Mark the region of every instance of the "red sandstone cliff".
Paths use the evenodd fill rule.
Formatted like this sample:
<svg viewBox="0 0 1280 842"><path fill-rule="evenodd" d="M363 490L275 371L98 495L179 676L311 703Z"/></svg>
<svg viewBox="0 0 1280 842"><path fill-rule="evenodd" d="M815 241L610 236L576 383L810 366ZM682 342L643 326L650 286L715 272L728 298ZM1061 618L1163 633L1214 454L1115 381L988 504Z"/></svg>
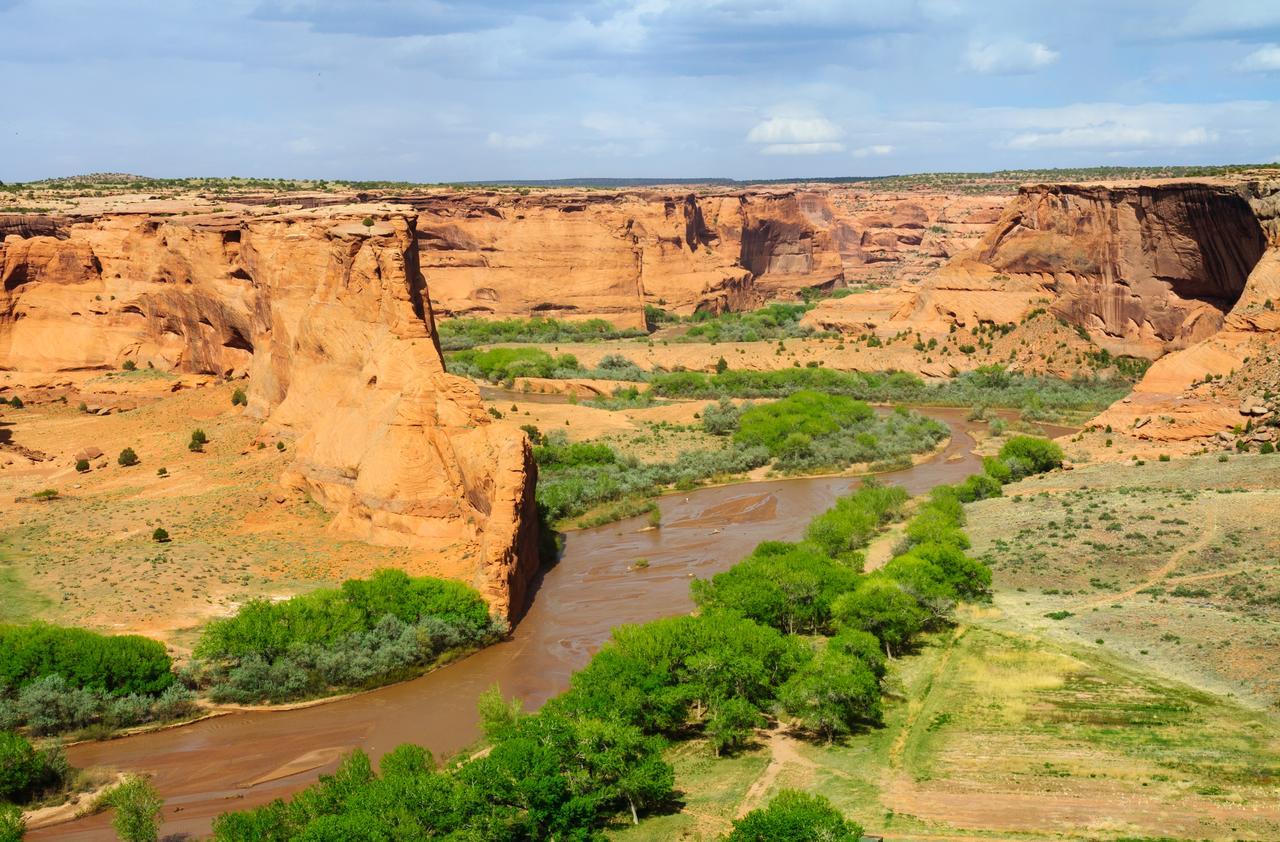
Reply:
<svg viewBox="0 0 1280 842"><path fill-rule="evenodd" d="M621 326L643 327L646 303L683 313L751 309L776 299L794 299L802 289L840 287L849 279L875 279L914 269L947 254L946 236L925 229L960 199L933 194L909 201L897 196L833 188L690 193L648 191L436 194L389 199L416 210L421 265L438 314L504 317L606 318ZM976 209L998 207L1000 199L967 200Z"/></svg>
<svg viewBox="0 0 1280 842"><path fill-rule="evenodd" d="M919 284L824 303L808 317L815 326L845 330L872 329L944 332L953 324L1018 321L1035 307L1047 307L1072 324L1085 328L1096 342L1114 352L1157 357L1170 350L1186 347L1219 331L1265 248L1265 238L1256 214L1239 186L1189 183L1114 186L1036 185L1026 186L976 245L964 251Z"/></svg>
<svg viewBox="0 0 1280 842"><path fill-rule="evenodd" d="M10 224L0 250L0 369L48 372L118 367L126 358L162 369L249 377L249 408L268 428L297 436L296 458L282 480L307 492L335 514L334 528L380 543L436 548L454 542L475 552L456 572L479 589L504 617L518 613L537 566L534 467L527 438L492 427L472 383L445 373L436 340L434 321L418 260L419 248L413 216L386 215L370 222L341 212L285 215L157 218L142 214Z"/></svg>

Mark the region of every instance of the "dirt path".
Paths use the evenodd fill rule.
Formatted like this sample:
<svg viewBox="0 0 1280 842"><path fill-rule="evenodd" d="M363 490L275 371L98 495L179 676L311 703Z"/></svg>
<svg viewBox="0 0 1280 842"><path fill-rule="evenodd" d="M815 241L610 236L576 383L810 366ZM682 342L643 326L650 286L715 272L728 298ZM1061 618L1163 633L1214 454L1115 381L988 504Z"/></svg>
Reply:
<svg viewBox="0 0 1280 842"><path fill-rule="evenodd" d="M1217 502L1211 502L1207 507L1207 513L1204 528L1200 537L1192 543L1184 546L1172 555L1167 562L1151 573L1145 581L1120 593L1105 595L1080 603L1076 609L1079 610L1126 601L1142 591L1161 583L1190 555L1206 548L1217 535Z"/></svg>
<svg viewBox="0 0 1280 842"><path fill-rule="evenodd" d="M735 816L740 818L763 803L764 797L773 786L784 767L789 765L812 770L822 768L827 772L842 777L849 777L838 770L822 767L802 755L798 749L799 742L787 735L787 725L780 723L762 735L771 755L770 763L748 789Z"/></svg>

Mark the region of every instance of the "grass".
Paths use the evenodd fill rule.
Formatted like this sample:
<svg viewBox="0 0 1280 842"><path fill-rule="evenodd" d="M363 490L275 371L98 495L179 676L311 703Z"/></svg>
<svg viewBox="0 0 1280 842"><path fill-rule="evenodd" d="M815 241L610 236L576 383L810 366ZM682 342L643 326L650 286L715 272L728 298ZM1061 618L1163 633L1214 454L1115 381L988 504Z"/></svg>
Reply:
<svg viewBox="0 0 1280 842"><path fill-rule="evenodd" d="M1101 650L1053 644L1010 628L988 610L969 616L958 633L933 637L916 656L893 662L885 727L833 745L793 743L762 802L782 787L799 787L825 796L870 832L896 839L953 839L960 835L1027 840L1101 840L1141 837L1271 839L1280 813L1274 782L1280 771L1279 730L1270 716L1167 680ZM727 828L772 755L763 745L732 759L715 760L705 743L686 743L667 752L684 799L681 811L614 834L620 839L712 838Z"/></svg>
<svg viewBox="0 0 1280 842"><path fill-rule="evenodd" d="M30 587L6 552L4 547L0 544L0 593L4 594L4 599L0 601L0 623L24 623L42 617L45 611L53 604L51 600Z"/></svg>
<svg viewBox="0 0 1280 842"><path fill-rule="evenodd" d="M1280 503L1275 455L1242 455L1223 465L1206 455L1142 465L1096 465L1007 487L1007 497L970 506L969 530L976 553L992 566L1003 589L997 604L1033 629L1074 643L1104 639L1106 647L1197 685L1263 706L1280 707L1280 653L1275 652L1275 629L1280 618L1280 527L1270 515Z"/></svg>

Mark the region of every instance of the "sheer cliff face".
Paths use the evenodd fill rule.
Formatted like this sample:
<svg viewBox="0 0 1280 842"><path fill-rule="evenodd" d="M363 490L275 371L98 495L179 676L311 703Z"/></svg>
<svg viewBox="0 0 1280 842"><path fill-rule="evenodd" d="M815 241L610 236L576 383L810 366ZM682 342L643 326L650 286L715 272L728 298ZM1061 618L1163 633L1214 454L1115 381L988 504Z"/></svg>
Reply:
<svg viewBox="0 0 1280 842"><path fill-rule="evenodd" d="M823 303L808 319L815 326L852 330L869 328L893 332L906 328L929 332L945 332L953 324L1017 322L1033 309L1047 307L1067 321L1086 329L1094 340L1113 352L1153 357L1191 345L1220 331L1266 246L1260 219L1241 188L1203 184L1166 184L1110 188L1078 185L1025 186L978 242L917 285Z"/></svg>
<svg viewBox="0 0 1280 842"><path fill-rule="evenodd" d="M1255 252L1255 228L1260 234L1262 246L1221 322L1222 329L1182 350L1174 351L1154 363L1129 397L1114 405L1091 422L1146 440L1182 444L1191 449L1213 444L1232 446L1229 431L1268 419L1277 407L1271 396L1280 391L1280 364L1275 363L1275 348L1280 339L1280 238L1280 181L1245 183L1239 191L1251 213L1253 225L1244 225L1241 237L1248 256ZM1235 271L1228 260L1220 260L1218 278L1234 285ZM1251 441L1271 440L1271 431L1261 428L1252 435Z"/></svg>
<svg viewBox="0 0 1280 842"><path fill-rule="evenodd" d="M334 527L374 542L435 548L456 543L478 559L457 575L477 587L505 617L518 612L536 567L535 472L527 439L492 428L473 385L444 372L421 270L413 217L391 216L365 226L361 218L335 215L159 220L139 215L58 224L33 236L9 235L0 251L0 368L48 372L117 367L127 358L159 368L249 377L249 411L263 417L265 427L297 436L296 458L282 481L310 494L335 514Z"/></svg>
<svg viewBox="0 0 1280 842"><path fill-rule="evenodd" d="M1266 245L1261 227L1247 200L1235 189L1203 185L1177 185L1116 188L1050 185L1026 188L978 247L974 260L1006 275L1038 278L1054 294L1053 309L1068 320L1086 328L1100 340L1124 350L1152 355L1191 344L1221 330L1225 314L1233 307Z"/></svg>
<svg viewBox="0 0 1280 842"><path fill-rule="evenodd" d="M653 303L678 311L748 309L807 287L825 288L844 282L845 255L855 248L858 235L836 217L825 196L811 193L781 192L699 196L629 193L515 195L491 193L403 200L416 208L422 270L430 283L432 300L442 314L511 317L606 318L621 326L642 327L644 304Z"/></svg>

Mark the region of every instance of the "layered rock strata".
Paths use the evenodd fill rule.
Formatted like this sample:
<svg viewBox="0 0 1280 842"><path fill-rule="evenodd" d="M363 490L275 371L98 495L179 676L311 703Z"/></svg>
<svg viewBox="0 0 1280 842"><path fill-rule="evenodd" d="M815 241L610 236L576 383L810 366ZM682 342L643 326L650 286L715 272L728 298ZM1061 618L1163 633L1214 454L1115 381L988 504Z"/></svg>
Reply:
<svg viewBox="0 0 1280 842"><path fill-rule="evenodd" d="M359 216L317 212L284 215L159 218L139 214L9 225L0 253L0 368L30 373L119 368L125 360L166 370L248 378L248 412L262 418L266 430L296 437L295 459L281 480L307 493L334 513L333 528L374 542L435 549L448 544L466 548L458 575L479 589L503 617L517 615L538 564L533 464L526 437L492 426L473 384L444 372L412 215Z"/></svg>

